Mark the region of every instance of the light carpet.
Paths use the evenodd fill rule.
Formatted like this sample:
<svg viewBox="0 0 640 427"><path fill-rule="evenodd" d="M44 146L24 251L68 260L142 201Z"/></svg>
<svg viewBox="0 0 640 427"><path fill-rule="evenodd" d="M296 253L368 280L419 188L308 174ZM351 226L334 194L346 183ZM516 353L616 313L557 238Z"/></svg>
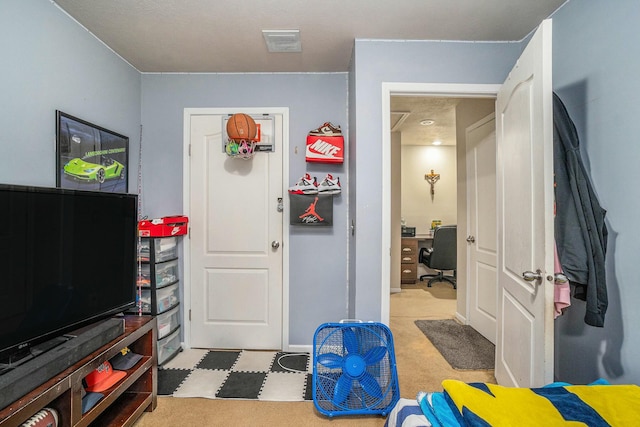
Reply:
<svg viewBox="0 0 640 427"><path fill-rule="evenodd" d="M181 352L173 359L158 369L158 396L197 397L213 399L243 399L271 401L297 401L312 400L312 376L308 353L292 353L269 351L232 351L188 349Z"/></svg>
<svg viewBox="0 0 640 427"><path fill-rule="evenodd" d="M415 324L431 342L453 368L460 370L493 370L495 365L495 346L483 336L469 325L463 325L452 319L442 320L416 320Z"/></svg>

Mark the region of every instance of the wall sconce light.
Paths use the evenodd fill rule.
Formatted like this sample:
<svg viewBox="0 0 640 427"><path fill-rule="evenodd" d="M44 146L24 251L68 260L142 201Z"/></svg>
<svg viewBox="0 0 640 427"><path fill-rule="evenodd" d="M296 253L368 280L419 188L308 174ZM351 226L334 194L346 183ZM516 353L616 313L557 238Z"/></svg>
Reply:
<svg viewBox="0 0 640 427"><path fill-rule="evenodd" d="M430 185L430 193L432 197L432 199L435 193L434 188L435 184L440 178L440 174L435 174L433 168L429 174L425 174L425 179Z"/></svg>

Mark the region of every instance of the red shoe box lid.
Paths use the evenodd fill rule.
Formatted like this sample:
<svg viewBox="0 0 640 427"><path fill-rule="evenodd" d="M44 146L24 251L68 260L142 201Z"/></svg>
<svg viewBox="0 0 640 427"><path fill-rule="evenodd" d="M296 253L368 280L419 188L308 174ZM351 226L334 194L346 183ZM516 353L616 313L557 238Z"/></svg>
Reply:
<svg viewBox="0 0 640 427"><path fill-rule="evenodd" d="M143 220L139 221L138 229L139 229L139 237L167 237L171 236L184 235L187 233L188 217L184 216L168 216L162 218Z"/></svg>
<svg viewBox="0 0 640 427"><path fill-rule="evenodd" d="M306 162L331 163L344 163L344 140L343 136L316 136L308 135L306 141Z"/></svg>

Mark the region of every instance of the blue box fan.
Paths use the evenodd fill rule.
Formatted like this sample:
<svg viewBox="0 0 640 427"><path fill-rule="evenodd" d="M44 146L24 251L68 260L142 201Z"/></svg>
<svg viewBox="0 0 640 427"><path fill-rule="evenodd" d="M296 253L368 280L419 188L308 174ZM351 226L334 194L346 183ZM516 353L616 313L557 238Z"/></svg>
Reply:
<svg viewBox="0 0 640 427"><path fill-rule="evenodd" d="M318 327L314 335L313 374L313 401L319 412L327 416L374 414L387 415L400 398L392 333L386 325L372 322L344 322L326 323Z"/></svg>

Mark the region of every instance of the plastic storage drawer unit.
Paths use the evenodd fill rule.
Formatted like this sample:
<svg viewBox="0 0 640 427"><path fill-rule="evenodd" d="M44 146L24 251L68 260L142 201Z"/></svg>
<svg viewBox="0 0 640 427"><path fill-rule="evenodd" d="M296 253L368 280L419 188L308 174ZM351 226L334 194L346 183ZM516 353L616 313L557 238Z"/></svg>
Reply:
<svg viewBox="0 0 640 427"><path fill-rule="evenodd" d="M154 238L155 260L157 262L161 262L176 258L177 258L177 237L167 237L163 238Z"/></svg>
<svg viewBox="0 0 640 427"><path fill-rule="evenodd" d="M176 307L171 310L157 316L157 321L158 339L162 339L174 331L180 326L179 317L179 307Z"/></svg>
<svg viewBox="0 0 640 427"><path fill-rule="evenodd" d="M180 344L180 338L179 334L180 330L178 330L166 337L158 341L158 366L163 364L175 356L181 349Z"/></svg>
<svg viewBox="0 0 640 427"><path fill-rule="evenodd" d="M172 285L161 289L156 290L156 312L159 314L173 308L179 301L179 293L178 282ZM145 313L150 313L152 301L151 298L151 289L141 289L141 295L142 311Z"/></svg>
<svg viewBox="0 0 640 427"><path fill-rule="evenodd" d="M178 259L164 263L155 265L155 269L156 287L159 288L175 283L178 279Z"/></svg>
<svg viewBox="0 0 640 427"><path fill-rule="evenodd" d="M178 283L174 283L176 284L157 290L157 298L156 302L157 306L157 313L161 313L166 311L175 306L179 301L179 293Z"/></svg>
<svg viewBox="0 0 640 427"><path fill-rule="evenodd" d="M138 277L138 285L143 286L149 286L151 282L150 265L151 264L142 264L141 263L139 272Z"/></svg>

